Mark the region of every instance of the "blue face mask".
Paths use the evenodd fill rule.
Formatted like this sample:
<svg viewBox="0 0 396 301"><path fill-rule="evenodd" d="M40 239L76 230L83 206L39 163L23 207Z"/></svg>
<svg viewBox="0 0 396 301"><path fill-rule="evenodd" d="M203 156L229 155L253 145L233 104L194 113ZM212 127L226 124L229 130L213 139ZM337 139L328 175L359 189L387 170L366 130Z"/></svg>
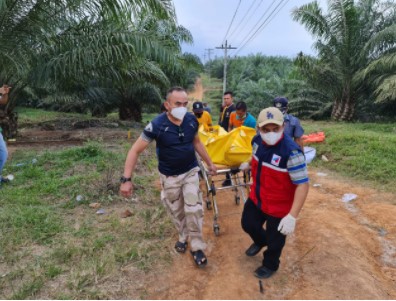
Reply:
<svg viewBox="0 0 396 301"><path fill-rule="evenodd" d="M238 115L236 115L236 119L238 120L242 120L246 118L246 114L241 117Z"/></svg>

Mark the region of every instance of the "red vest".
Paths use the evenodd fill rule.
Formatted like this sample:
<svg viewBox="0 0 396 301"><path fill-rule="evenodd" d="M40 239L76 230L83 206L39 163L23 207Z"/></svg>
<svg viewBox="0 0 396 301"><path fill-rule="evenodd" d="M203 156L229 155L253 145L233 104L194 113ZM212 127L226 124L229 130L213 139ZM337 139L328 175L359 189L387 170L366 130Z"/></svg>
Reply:
<svg viewBox="0 0 396 301"><path fill-rule="evenodd" d="M297 185L293 184L290 178L287 168L287 162L289 158L291 150L295 148L294 142L284 136L279 143L273 146L267 146L263 144L260 136L256 136L252 142L254 152L252 158L251 167L253 182L251 188L249 197L256 205L260 209L265 213L271 216L282 218L289 213L293 203L295 191Z"/></svg>

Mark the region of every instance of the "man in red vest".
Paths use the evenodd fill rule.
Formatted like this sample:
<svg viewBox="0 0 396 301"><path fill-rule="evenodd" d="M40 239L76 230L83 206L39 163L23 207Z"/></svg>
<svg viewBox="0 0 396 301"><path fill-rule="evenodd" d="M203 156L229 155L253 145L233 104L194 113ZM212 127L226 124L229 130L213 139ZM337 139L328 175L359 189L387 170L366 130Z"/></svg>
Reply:
<svg viewBox="0 0 396 301"><path fill-rule="evenodd" d="M259 253L262 248L267 247L263 254L264 258L260 267L255 270L255 276L259 278L269 278L278 270L280 262L280 256L286 240L286 236L294 232L296 220L307 196L309 190L307 169L304 155L299 147L290 136L284 134L284 118L282 113L279 109L272 107L261 111L257 120L259 134L252 139L252 149L251 170L253 182L248 199L245 203L241 221L243 230L252 237L253 243L245 252L247 256L254 256ZM262 228L266 222L266 229Z"/></svg>

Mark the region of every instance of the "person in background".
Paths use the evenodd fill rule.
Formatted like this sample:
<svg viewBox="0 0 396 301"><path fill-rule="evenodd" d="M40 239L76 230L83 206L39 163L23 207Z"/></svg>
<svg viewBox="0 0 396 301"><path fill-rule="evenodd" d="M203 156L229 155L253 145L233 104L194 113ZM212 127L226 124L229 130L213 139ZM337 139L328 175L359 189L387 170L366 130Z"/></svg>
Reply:
<svg viewBox="0 0 396 301"><path fill-rule="evenodd" d="M210 115L211 113L211 108L208 104L207 102L203 102L203 106L205 111L207 111Z"/></svg>
<svg viewBox="0 0 396 301"><path fill-rule="evenodd" d="M7 183L10 180L2 176L2 172L8 157L8 153L6 143L4 138L2 134L2 129L0 125L0 188L3 183ZM11 87L7 86L8 85L3 85L0 89L1 96L0 97L0 105L6 105L8 102L8 94Z"/></svg>
<svg viewBox="0 0 396 301"><path fill-rule="evenodd" d="M222 110L219 122L219 125L223 127L227 132L229 128L229 121L231 113L235 111L235 106L233 103L233 93L230 91L226 91L223 96L224 106Z"/></svg>
<svg viewBox="0 0 396 301"><path fill-rule="evenodd" d="M204 107L202 102L197 101L193 103L193 107L192 109L194 114L198 121L200 127L202 125L205 131L209 131L212 130L212 120L211 116L208 112L204 110Z"/></svg>
<svg viewBox="0 0 396 301"><path fill-rule="evenodd" d="M227 131L228 131L229 127L229 121L231 113L235 111L235 106L233 103L233 93L230 91L225 91L223 95L223 103L224 105L221 114L220 118L219 123L220 126ZM225 179L222 183L223 188L224 187L232 185L230 173L226 173L226 181Z"/></svg>
<svg viewBox="0 0 396 301"><path fill-rule="evenodd" d="M256 127L256 120L251 114L247 112L247 106L245 102L241 101L240 101L235 105L236 110L230 114L230 117L228 130L229 132L233 129L238 127L243 126L249 127L255 129Z"/></svg>
<svg viewBox="0 0 396 301"><path fill-rule="evenodd" d="M252 238L253 244L244 252L248 256L254 256L259 253L262 248L267 247L263 254L264 256L261 266L255 270L254 275L259 278L269 278L279 269L281 253L286 241L286 236L294 232L296 221L306 199L309 188L309 179L304 155L299 146L294 142L290 136L284 134L285 125L282 112L276 108L271 107L261 111L257 120L259 132L252 140L252 147L251 170L253 183L250 189L250 193L243 210L241 221L242 228ZM264 222L267 226L263 228Z"/></svg>
<svg viewBox="0 0 396 301"><path fill-rule="evenodd" d="M276 97L273 101L273 105L277 108L283 113L284 117L285 126L284 133L288 135L293 138L295 142L299 145L302 151L304 152L304 147L302 137L304 133L304 130L301 125L299 119L291 114L287 114L288 108L288 99L285 97Z"/></svg>
<svg viewBox="0 0 396 301"><path fill-rule="evenodd" d="M202 234L203 216L202 192L200 191L198 174L199 168L195 153L196 151L207 165L209 171L212 175L216 175L216 167L212 162L197 134L198 130L198 122L192 114L187 112L188 99L186 91L180 87L172 87L167 94L165 105L167 112L157 115L145 128L143 132L129 150L125 163L123 175L120 179L120 194L125 197L130 197L133 192L132 179L139 155L145 150L152 141L156 140L158 151L158 166L162 188L161 198L170 213L179 236L175 246L176 251L182 253L186 252L189 238L191 253L195 262L198 267L204 267L207 263L207 259L203 251L206 247Z"/></svg>

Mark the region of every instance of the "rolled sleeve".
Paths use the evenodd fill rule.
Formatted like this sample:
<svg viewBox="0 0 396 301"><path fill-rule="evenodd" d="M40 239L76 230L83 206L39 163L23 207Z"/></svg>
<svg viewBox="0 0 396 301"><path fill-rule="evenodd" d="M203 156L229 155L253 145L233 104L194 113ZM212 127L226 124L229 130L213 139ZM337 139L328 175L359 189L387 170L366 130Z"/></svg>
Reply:
<svg viewBox="0 0 396 301"><path fill-rule="evenodd" d="M288 172L292 182L297 185L309 182L308 173L304 155L300 152L296 150L294 150L291 154L287 163L287 166Z"/></svg>

